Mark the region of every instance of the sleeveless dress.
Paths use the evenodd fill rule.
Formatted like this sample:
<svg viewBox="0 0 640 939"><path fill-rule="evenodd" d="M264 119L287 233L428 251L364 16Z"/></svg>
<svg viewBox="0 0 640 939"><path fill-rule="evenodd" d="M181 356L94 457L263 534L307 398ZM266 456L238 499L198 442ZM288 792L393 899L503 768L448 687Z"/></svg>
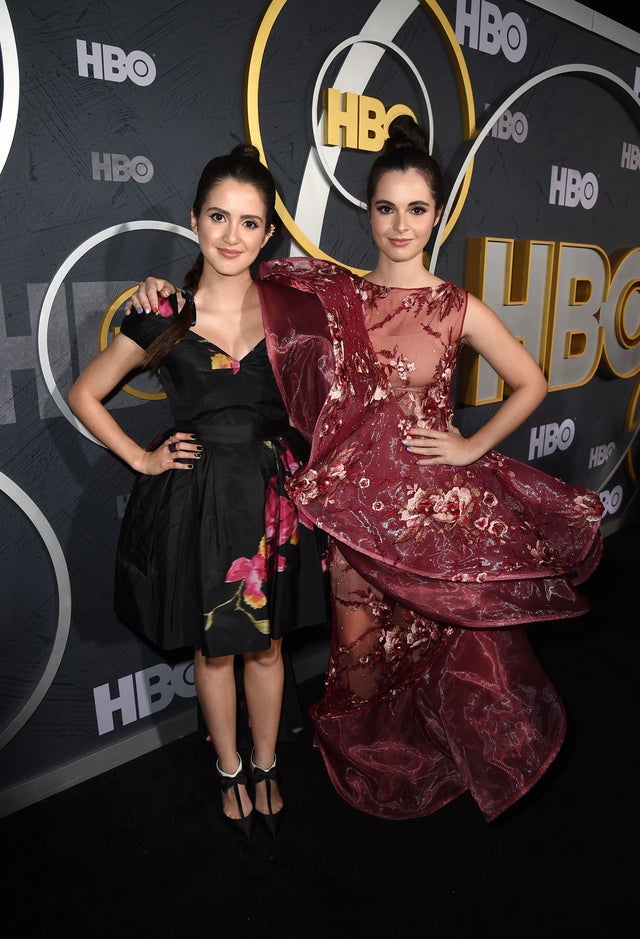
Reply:
<svg viewBox="0 0 640 939"><path fill-rule="evenodd" d="M334 618L329 666L322 700L310 709L316 741L337 791L354 807L386 819L424 817L468 790L489 822L529 790L557 755L566 731L564 704L535 657L526 635L526 623L579 616L589 607L575 587L593 571L602 553L600 522L603 511L598 495L493 451L468 466L420 466L400 441L414 422L444 430L453 422L452 385L467 304L467 292L449 283L417 290L378 287L329 262L299 258L260 265L261 282L291 285L314 296L316 303L299 330L273 290L264 298L266 333L276 374L293 421L312 436L311 458L286 484L294 500L331 538L329 561ZM302 361L307 385L322 385L305 394L289 375Z"/></svg>
<svg viewBox="0 0 640 939"><path fill-rule="evenodd" d="M190 471L168 471L156 477L138 474L126 508L116 553L115 610L120 619L163 651L193 646L211 657L262 650L300 626L326 622L323 540L286 494L285 482L307 457L309 446L291 426L262 340L239 361L191 329L175 345L163 360L159 375L175 425L155 445L177 430L194 433L204 450ZM144 349L176 318L175 298L162 303L157 315L131 314L123 318L121 331Z"/></svg>

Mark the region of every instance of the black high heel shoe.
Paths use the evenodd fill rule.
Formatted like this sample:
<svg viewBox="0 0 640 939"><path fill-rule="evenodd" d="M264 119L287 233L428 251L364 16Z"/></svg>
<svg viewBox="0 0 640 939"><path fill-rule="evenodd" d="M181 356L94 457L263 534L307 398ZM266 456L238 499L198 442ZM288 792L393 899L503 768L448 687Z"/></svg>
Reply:
<svg viewBox="0 0 640 939"><path fill-rule="evenodd" d="M243 764L240 756L238 753L239 763L238 768L234 774L226 774L221 771L218 759L216 762L216 769L218 773L221 789L223 793L227 793L231 787L233 789L238 809L240 813L240 817L236 819L227 815L222 811L223 817L227 823L248 840L251 840L253 825L254 811L245 816L243 809L238 787L241 785L247 786L247 776L243 769Z"/></svg>
<svg viewBox="0 0 640 939"><path fill-rule="evenodd" d="M276 837L282 824L284 816L284 806L277 812L273 813L271 795L271 782L279 784L280 780L276 764L276 757L274 756L273 764L266 770L256 765L253 760L254 750L252 750L251 757L251 762L254 785L264 781L266 782L266 790L268 813L263 813L255 809L255 813L262 820L273 837Z"/></svg>

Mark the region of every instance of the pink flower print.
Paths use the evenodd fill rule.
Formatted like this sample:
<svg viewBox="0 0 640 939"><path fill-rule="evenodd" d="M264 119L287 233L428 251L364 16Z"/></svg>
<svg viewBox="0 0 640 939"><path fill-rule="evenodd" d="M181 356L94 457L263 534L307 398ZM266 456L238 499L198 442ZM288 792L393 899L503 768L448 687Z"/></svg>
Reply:
<svg viewBox="0 0 640 939"><path fill-rule="evenodd" d="M603 504L598 494L594 493L587 493L579 495L574 498L573 503L578 512L582 512L586 520L590 522L598 521L602 517L603 511Z"/></svg>
<svg viewBox="0 0 640 939"><path fill-rule="evenodd" d="M382 383L377 382L372 392L370 387L367 392L367 396L366 403L368 404L372 401L376 401L385 400L389 395L389 391Z"/></svg>
<svg viewBox="0 0 640 939"><path fill-rule="evenodd" d="M269 487L265 507L265 530L268 549L267 554L271 556L275 545L276 550L287 544L297 544L299 539L298 524L298 515L294 505L288 498L277 493L273 482ZM277 560L277 569L280 573L287 568L287 559L279 553Z"/></svg>
<svg viewBox="0 0 640 939"><path fill-rule="evenodd" d="M301 465L289 448L285 448L280 455L280 459L285 469L289 474L293 474L299 469Z"/></svg>
<svg viewBox="0 0 640 939"><path fill-rule="evenodd" d="M274 500L267 497L266 527L267 533L267 540L271 541L276 533L276 520L278 520L278 546L285 544L293 537L294 543L296 533L298 529L298 522L297 513L293 504L286 496L276 495Z"/></svg>
<svg viewBox="0 0 640 939"><path fill-rule="evenodd" d="M447 523L454 523L462 520L472 504L472 495L470 490L465 487L455 486L445 493L438 496L432 496L433 510L434 517L439 521Z"/></svg>
<svg viewBox="0 0 640 939"><path fill-rule="evenodd" d="M471 491L465 487L455 486L445 492L429 493L417 486L413 486L408 493L406 507L400 514L401 520L407 523L407 528L424 527L428 526L433 518L440 522L449 523L455 523L463 520L473 506L473 499Z"/></svg>
<svg viewBox="0 0 640 939"><path fill-rule="evenodd" d="M232 358L225 353L217 353L211 356L211 370L224 369L231 369L235 375L240 369L240 364L237 360Z"/></svg>
<svg viewBox="0 0 640 939"><path fill-rule="evenodd" d="M170 318L173 314L173 309L170 302L168 298L162 298L160 300L157 312L160 316L164 318Z"/></svg>
<svg viewBox="0 0 640 939"><path fill-rule="evenodd" d="M399 420L398 425L399 433L401 437L406 436L410 431L413 425L413 421L407 417Z"/></svg>
<svg viewBox="0 0 640 939"><path fill-rule="evenodd" d="M497 519L490 522L488 529L489 534L497 537L502 540L507 536L509 530L507 525L504 521Z"/></svg>
<svg viewBox="0 0 640 939"><path fill-rule="evenodd" d="M385 368L390 375L395 369L400 381L406 384L409 380L409 376L411 372L415 371L415 363L411 362L407 356L400 352L399 348L396 343L392 351L386 350L381 350L381 353L386 357L387 361Z"/></svg>
<svg viewBox="0 0 640 939"><path fill-rule="evenodd" d="M427 492L415 485L409 492L406 507L400 514L401 520L406 522L408 528L419 526L425 526L429 524L432 513L432 505L431 498Z"/></svg>
<svg viewBox="0 0 640 939"><path fill-rule="evenodd" d="M266 606L266 597L262 589L266 579L267 571L266 548L266 538L262 537L257 553L251 559L243 557L236 559L230 567L225 578L226 582L244 581L243 598L250 607L257 609Z"/></svg>
<svg viewBox="0 0 640 939"><path fill-rule="evenodd" d="M355 451L355 447L351 447L339 452L336 461L329 465L323 466L320 471L310 470L296 476L287 483L287 488L292 497L300 504L304 505L316 499L322 498L325 504L331 501L330 497L340 481L346 477L348 464Z"/></svg>
<svg viewBox="0 0 640 939"><path fill-rule="evenodd" d="M557 561L557 557L555 551L549 542L542 540L538 540L534 546L530 548L531 555L542 566L553 564Z"/></svg>
<svg viewBox="0 0 640 939"><path fill-rule="evenodd" d="M318 497L318 485L317 487L318 473L314 470L308 470L308 471L295 477L286 483L289 493L303 505Z"/></svg>

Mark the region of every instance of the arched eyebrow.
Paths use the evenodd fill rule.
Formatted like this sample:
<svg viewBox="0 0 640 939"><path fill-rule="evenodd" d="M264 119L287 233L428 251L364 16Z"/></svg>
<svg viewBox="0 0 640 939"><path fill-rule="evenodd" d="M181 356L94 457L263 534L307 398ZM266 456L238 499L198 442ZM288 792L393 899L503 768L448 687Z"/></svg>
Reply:
<svg viewBox="0 0 640 939"><path fill-rule="evenodd" d="M206 207L205 212L217 212L226 216L231 215L230 211L220 206L211 205L211 206ZM243 221L248 219L264 223L264 219L261 215L247 214L239 216Z"/></svg>
<svg viewBox="0 0 640 939"><path fill-rule="evenodd" d="M418 206L428 207L431 204L425 200L414 200L408 203L409 207ZM385 199L379 199L375 201L374 205L378 206L381 205L386 205L396 207L396 205L393 201Z"/></svg>

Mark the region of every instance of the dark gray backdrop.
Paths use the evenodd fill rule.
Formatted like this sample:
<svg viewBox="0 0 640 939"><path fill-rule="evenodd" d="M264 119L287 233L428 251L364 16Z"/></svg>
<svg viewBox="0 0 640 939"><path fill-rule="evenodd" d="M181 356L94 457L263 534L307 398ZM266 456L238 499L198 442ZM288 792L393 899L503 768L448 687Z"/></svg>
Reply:
<svg viewBox="0 0 640 939"><path fill-rule="evenodd" d="M264 154L278 182L285 217L296 217L304 171L313 148L314 85L339 43L360 34L372 15L386 51L358 90L386 105L404 102L424 121L426 106L415 75L428 87L435 125L434 153L453 182L473 143L465 138L460 91L451 65L460 11L455 0L435 4L396 0L238 2L108 0L98 5L71 0L0 0L3 93L0 120L1 196L5 231L0 259L0 538L2 557L0 659L0 815L8 813L194 728L194 699L188 654L168 660L136 639L113 615L111 601L114 547L133 474L87 436L65 411L64 397L73 380L118 323L114 302L147 272L179 277L192 258L195 245L184 235L195 184L205 161L255 133L251 112L257 108ZM526 118L526 134L489 135L476 154L469 190L452 232L439 247L436 273L460 283L474 282L469 265L469 238L491 238L598 247L608 255L624 249L630 254L631 280L624 319L625 375L613 374L601 349L593 374L579 387L552 391L529 424L504 443L506 452L527 461L533 428L572 428L571 440L531 459L538 467L599 490L605 505L604 534L637 518L637 426L640 319L639 65L640 35L605 21L586 25L580 5L557 3L557 14L520 0L496 5L499 41L481 30L482 0L466 0L465 13L477 26L460 33L459 49L478 127L517 89L545 71L578 64L592 73L558 74L520 96L509 112ZM305 191L322 217L320 239L302 233L323 252L360 270L373 260L365 214L331 187L327 198ZM139 381L112 398L114 413L140 442L150 440L169 420L154 383ZM595 175L599 195L592 208L549 203L549 178L553 165ZM343 151L334 174L344 188L358 197L371 153ZM268 250L274 256L301 251L283 224ZM488 405L458 409L462 430L486 419ZM346 51L326 70L326 85L338 80ZM635 90L635 100L614 84L609 75ZM413 68L390 48L393 42Z"/></svg>

